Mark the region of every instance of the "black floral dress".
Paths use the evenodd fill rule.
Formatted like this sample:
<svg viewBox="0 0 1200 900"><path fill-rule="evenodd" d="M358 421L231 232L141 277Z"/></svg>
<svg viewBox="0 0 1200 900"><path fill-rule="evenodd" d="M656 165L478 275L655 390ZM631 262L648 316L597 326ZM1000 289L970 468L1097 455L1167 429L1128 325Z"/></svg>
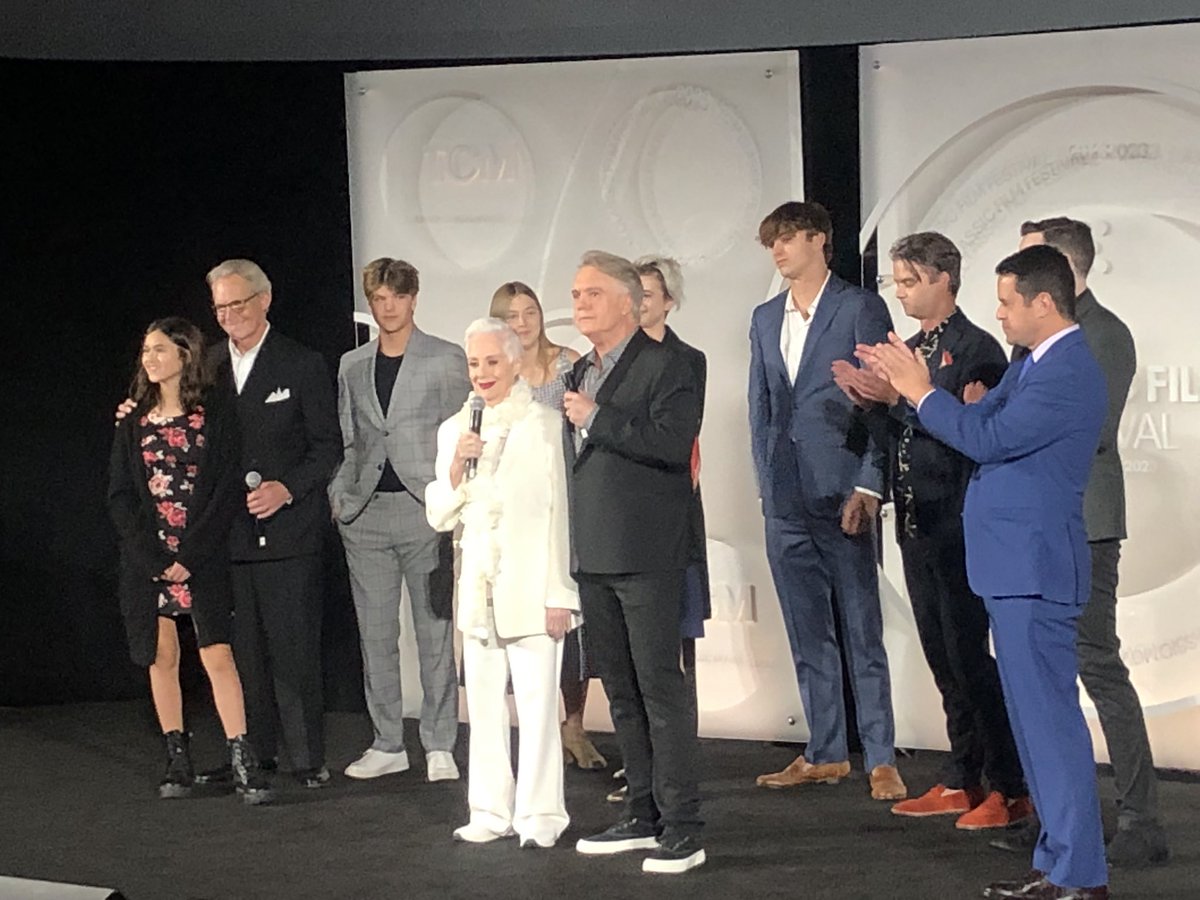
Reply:
<svg viewBox="0 0 1200 900"><path fill-rule="evenodd" d="M158 539L168 554L178 553L181 538L188 525L188 508L195 491L195 483L205 455L205 410L198 406L194 411L181 416L161 418L145 414L139 420L139 441L148 489L154 501ZM190 615L193 605L192 585L187 582L176 583L160 581L156 606L160 616Z"/></svg>

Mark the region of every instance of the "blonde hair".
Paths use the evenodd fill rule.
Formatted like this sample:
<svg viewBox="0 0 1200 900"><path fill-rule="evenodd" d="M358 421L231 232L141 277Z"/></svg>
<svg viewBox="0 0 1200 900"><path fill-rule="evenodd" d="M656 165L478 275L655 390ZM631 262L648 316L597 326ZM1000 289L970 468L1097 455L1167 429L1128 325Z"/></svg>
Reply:
<svg viewBox="0 0 1200 900"><path fill-rule="evenodd" d="M503 284L494 292L489 309L489 316L507 323L507 316L516 297L527 296L532 300L539 313L539 330L537 352L537 360L547 378L553 375L557 357L563 348L553 343L546 334L544 310L534 290L524 282L511 281Z"/></svg>
<svg viewBox="0 0 1200 900"><path fill-rule="evenodd" d="M666 297L672 300L676 310L682 307L683 301L683 277L680 265L674 258L648 255L634 261L634 265L640 276L654 276L658 279Z"/></svg>

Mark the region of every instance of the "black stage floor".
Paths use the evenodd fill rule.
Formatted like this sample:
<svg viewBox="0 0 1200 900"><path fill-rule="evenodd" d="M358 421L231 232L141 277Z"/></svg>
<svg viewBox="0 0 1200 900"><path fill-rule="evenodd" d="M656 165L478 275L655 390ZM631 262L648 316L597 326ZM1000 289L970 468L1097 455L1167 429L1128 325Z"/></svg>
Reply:
<svg viewBox="0 0 1200 900"><path fill-rule="evenodd" d="M500 898L587 897L722 898L973 898L988 881L1024 874L1028 862L987 848L987 836L957 832L949 820L906 820L889 815L887 804L870 801L862 773L841 785L775 792L754 788L753 776L791 761L795 748L753 742L703 741L701 756L709 864L683 876L643 875L638 854L599 859L581 857L572 850L575 838L610 825L616 809L602 800L611 783L608 773L567 772L567 804L574 821L558 847L548 851L520 850L512 839L478 847L451 842L451 830L466 820L466 782L426 784L418 752L412 771L354 784L339 772L369 741L370 725L363 715L332 714L326 719L334 781L321 791L305 791L280 777L281 797L273 807L247 808L221 793L165 802L155 796L161 753L147 703L133 702L0 710L0 874L120 888L129 900L174 900L178 898ZM1200 858L1196 835L1200 820L1200 783L1169 779L1161 785L1162 813L1173 843L1173 861L1162 868L1113 874L1116 898L1200 898ZM941 754L923 752L900 763L911 790L923 790L935 777ZM195 739L199 765L216 763L220 737L209 720ZM1101 781L1102 797L1112 798L1111 777ZM600 736L601 750L612 750L611 736Z"/></svg>

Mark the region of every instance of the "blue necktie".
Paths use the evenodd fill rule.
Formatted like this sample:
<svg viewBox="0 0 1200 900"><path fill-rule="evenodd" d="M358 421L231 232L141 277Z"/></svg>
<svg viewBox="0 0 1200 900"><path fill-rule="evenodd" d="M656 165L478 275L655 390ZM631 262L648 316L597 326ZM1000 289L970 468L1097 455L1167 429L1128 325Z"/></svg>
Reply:
<svg viewBox="0 0 1200 900"><path fill-rule="evenodd" d="M1034 360L1032 354L1029 354L1024 360L1018 376L1018 383L1022 382L1034 364Z"/></svg>

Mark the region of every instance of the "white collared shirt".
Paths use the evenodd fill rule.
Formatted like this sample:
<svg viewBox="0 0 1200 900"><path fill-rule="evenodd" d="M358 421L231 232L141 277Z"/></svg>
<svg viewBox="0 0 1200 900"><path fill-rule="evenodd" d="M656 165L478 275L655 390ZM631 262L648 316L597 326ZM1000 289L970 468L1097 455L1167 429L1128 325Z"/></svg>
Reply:
<svg viewBox="0 0 1200 900"><path fill-rule="evenodd" d="M240 394L250 373L270 327L269 321L267 327L259 341L252 347L244 353L238 351L231 339L229 342L229 349L231 365L235 381L236 391Z"/></svg>
<svg viewBox="0 0 1200 900"><path fill-rule="evenodd" d="M1076 323L1044 339L1036 348L1031 351L1031 356L1033 363L1037 363L1053 345L1066 336L1080 329L1080 326Z"/></svg>
<svg viewBox="0 0 1200 900"><path fill-rule="evenodd" d="M792 297L790 286L785 303L785 313L780 338L780 347L789 377L789 383L794 384L811 324L830 278L830 272L810 305L806 316L796 305Z"/></svg>

